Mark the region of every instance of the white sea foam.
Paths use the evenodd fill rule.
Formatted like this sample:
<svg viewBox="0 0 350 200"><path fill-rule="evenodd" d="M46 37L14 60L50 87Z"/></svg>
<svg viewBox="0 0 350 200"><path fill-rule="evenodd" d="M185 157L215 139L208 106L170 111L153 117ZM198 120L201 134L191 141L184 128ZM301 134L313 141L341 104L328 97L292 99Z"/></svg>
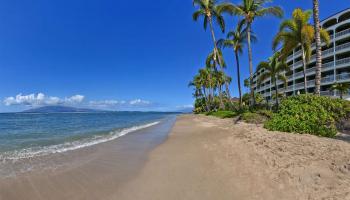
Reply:
<svg viewBox="0 0 350 200"><path fill-rule="evenodd" d="M116 131L112 131L107 135L100 136L96 136L93 138L87 139L83 139L78 141L68 142L61 144L44 147L30 148L9 152L7 152L0 154L0 161L4 162L9 161L15 161L19 159L31 158L39 156L43 156L56 153L61 153L78 149L95 145L113 140L132 132L146 128L159 124L161 122L158 121L146 124L123 129Z"/></svg>

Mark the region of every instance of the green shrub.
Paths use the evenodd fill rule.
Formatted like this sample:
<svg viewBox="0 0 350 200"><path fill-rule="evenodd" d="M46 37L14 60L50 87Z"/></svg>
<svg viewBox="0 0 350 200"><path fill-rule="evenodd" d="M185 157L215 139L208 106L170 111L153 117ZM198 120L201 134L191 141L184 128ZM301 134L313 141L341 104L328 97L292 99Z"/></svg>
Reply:
<svg viewBox="0 0 350 200"><path fill-rule="evenodd" d="M218 117L221 118L232 118L238 115L236 114L238 113L231 111L219 111L215 112L211 112L207 113L207 115L212 116Z"/></svg>
<svg viewBox="0 0 350 200"><path fill-rule="evenodd" d="M264 123L267 119L268 118L263 115L256 113L250 112L246 112L242 114L241 117L242 120L248 123L253 123L257 124Z"/></svg>
<svg viewBox="0 0 350 200"><path fill-rule="evenodd" d="M265 124L265 128L275 131L294 132L302 134L310 134L327 137L333 137L337 134L336 124L349 115L350 107L348 101L337 99L332 99L328 97L321 97L313 95L299 95L297 96L289 97L283 100L282 101L278 113L274 114L271 120L267 121Z"/></svg>

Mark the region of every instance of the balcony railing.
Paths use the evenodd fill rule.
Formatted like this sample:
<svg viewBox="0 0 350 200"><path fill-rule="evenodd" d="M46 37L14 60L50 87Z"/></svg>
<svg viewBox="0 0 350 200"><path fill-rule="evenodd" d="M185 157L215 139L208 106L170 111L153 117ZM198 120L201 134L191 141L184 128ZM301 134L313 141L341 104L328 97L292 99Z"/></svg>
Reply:
<svg viewBox="0 0 350 200"><path fill-rule="evenodd" d="M334 62L333 61L326 63L322 64L322 70L325 70L329 68L333 68L334 66Z"/></svg>
<svg viewBox="0 0 350 200"><path fill-rule="evenodd" d="M314 87L315 85L315 80L309 80L311 81L307 81L307 87Z"/></svg>
<svg viewBox="0 0 350 200"><path fill-rule="evenodd" d="M341 44L343 45L336 46L336 51L339 51L350 47L350 41L349 43Z"/></svg>
<svg viewBox="0 0 350 200"><path fill-rule="evenodd" d="M339 66L337 65L349 64L350 62L350 57L348 58L341 59L336 61L336 65Z"/></svg>
<svg viewBox="0 0 350 200"><path fill-rule="evenodd" d="M323 96L333 96L333 92L331 91L320 91L320 95Z"/></svg>
<svg viewBox="0 0 350 200"><path fill-rule="evenodd" d="M325 77L321 79L321 83L326 83L333 82L334 81L334 77L332 76L328 76L326 77Z"/></svg>
<svg viewBox="0 0 350 200"><path fill-rule="evenodd" d="M314 67L312 68L306 69L306 74L308 74L314 72L315 72L316 68Z"/></svg>
<svg viewBox="0 0 350 200"><path fill-rule="evenodd" d="M345 73L337 75L337 78L336 76L337 81L341 81L350 79L350 73Z"/></svg>
<svg viewBox="0 0 350 200"><path fill-rule="evenodd" d="M300 50L295 53L295 57L297 57L301 55L302 51Z"/></svg>
<svg viewBox="0 0 350 200"><path fill-rule="evenodd" d="M340 32L336 33L335 37L337 38L345 35L350 33L350 29L345 29L347 30L344 30Z"/></svg>
<svg viewBox="0 0 350 200"><path fill-rule="evenodd" d="M295 78L301 76L303 76L303 71L301 71L294 74L294 76Z"/></svg>
<svg viewBox="0 0 350 200"><path fill-rule="evenodd" d="M295 67L298 67L302 65L302 60L299 61L294 64Z"/></svg>
<svg viewBox="0 0 350 200"><path fill-rule="evenodd" d="M304 88L304 82L300 83L295 84L295 89L299 89Z"/></svg>

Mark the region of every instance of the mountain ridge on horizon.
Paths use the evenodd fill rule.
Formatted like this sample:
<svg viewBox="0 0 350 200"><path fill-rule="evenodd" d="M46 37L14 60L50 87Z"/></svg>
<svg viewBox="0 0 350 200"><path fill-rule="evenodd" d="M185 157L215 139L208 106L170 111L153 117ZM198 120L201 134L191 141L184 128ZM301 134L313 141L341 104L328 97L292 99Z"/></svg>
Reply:
<svg viewBox="0 0 350 200"><path fill-rule="evenodd" d="M104 110L100 110L84 108L80 108L67 106L43 106L41 107L33 108L26 110L25 110L20 113L62 113L86 112L105 112Z"/></svg>

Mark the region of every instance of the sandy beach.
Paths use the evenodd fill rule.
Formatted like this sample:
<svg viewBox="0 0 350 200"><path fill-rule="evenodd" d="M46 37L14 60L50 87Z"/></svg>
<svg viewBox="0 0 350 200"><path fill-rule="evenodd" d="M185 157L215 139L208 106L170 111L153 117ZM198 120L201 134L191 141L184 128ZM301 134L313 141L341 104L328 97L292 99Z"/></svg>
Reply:
<svg viewBox="0 0 350 200"><path fill-rule="evenodd" d="M231 119L222 120L217 118L198 115L184 115L179 116L166 141L153 148L146 155L132 154L127 157L110 158L115 152L106 150L111 149L115 142L98 145L94 148L102 150L83 150L92 152L94 159L87 160L74 167L65 168L61 170L39 173L30 173L25 176L0 180L0 199L8 200L15 199L96 199L155 200L168 199L172 200L185 199L231 199L316 199L350 199L350 143L335 139L320 138L315 136L291 134L267 131L260 126L242 123L236 123ZM124 163L128 161L127 165L117 165L116 161ZM124 173L128 176L119 176Z"/></svg>

